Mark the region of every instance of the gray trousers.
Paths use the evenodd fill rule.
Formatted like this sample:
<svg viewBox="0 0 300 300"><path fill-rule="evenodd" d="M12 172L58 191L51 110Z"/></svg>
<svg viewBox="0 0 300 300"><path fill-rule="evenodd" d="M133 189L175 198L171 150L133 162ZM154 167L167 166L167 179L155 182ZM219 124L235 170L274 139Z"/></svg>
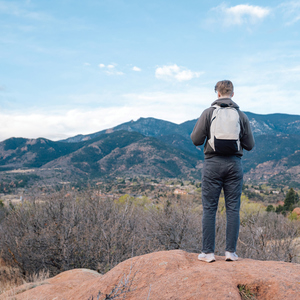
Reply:
<svg viewBox="0 0 300 300"><path fill-rule="evenodd" d="M240 208L240 200L242 191L243 179L243 172L241 158L234 156L215 156L204 161L204 166L202 172L202 201L203 207L202 230L203 234L202 245L202 251L205 253L213 253L215 246L215 228L216 214L218 206L219 198L222 188L223 188L225 198L226 214L227 221L226 230L226 247L225 251L235 252L239 232L240 218L239 214Z"/></svg>

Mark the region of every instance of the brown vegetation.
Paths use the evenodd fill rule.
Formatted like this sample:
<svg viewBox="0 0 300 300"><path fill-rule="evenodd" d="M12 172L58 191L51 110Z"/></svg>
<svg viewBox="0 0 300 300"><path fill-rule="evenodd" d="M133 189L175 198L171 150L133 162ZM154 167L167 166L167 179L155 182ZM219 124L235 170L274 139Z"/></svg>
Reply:
<svg viewBox="0 0 300 300"><path fill-rule="evenodd" d="M102 197L90 190L81 193L74 190L54 193L36 201L25 202L9 209L9 213L0 224L0 243L1 255L7 265L20 270L23 279L44 270L49 271L50 275L55 275L67 270L78 268L86 268L105 273L121 262L132 257L161 250L169 250L180 249L196 253L201 251L201 228L202 208L197 201L171 196L161 203L157 204L132 197L121 197L118 201ZM280 214L257 211L243 211L241 219L241 227L237 253L240 257L264 260L279 260L289 262L299 262L299 255L295 241L299 234L299 221L292 221ZM225 246L225 237L226 217L224 212L219 212L217 216L216 233L216 255L223 255Z"/></svg>

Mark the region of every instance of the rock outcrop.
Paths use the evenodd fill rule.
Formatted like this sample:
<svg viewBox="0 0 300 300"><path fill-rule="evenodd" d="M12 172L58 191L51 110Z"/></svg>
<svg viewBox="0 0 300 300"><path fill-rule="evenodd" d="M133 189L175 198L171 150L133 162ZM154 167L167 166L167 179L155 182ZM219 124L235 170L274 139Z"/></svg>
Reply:
<svg viewBox="0 0 300 300"><path fill-rule="evenodd" d="M300 218L300 207L296 207L293 211L293 213L297 214L297 217Z"/></svg>
<svg viewBox="0 0 300 300"><path fill-rule="evenodd" d="M85 269L77 269L64 272L43 282L38 286L22 286L15 290L15 295L7 293L1 296L0 299L23 299L56 300L97 299L97 295L101 292L100 299L104 299L106 294L123 293L121 299L145 299L159 300L176 299L180 300L185 299L195 300L204 299L241 299L240 291L252 296L252 299L289 299L293 300L300 299L300 265L289 263L273 261L257 261L249 259L241 259L235 262L225 262L224 257L216 256L216 262L208 264L197 260L197 254L178 250L151 253L127 260L121 263L104 275ZM106 299L117 299L112 297Z"/></svg>

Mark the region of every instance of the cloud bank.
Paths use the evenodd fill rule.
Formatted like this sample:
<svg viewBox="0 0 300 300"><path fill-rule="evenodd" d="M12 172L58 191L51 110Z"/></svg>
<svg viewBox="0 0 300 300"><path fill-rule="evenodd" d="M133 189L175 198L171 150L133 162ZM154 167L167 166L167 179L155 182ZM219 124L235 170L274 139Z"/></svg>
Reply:
<svg viewBox="0 0 300 300"><path fill-rule="evenodd" d="M170 92L132 93L123 95L123 105L116 105L109 107L97 107L93 109L81 109L77 108L63 111L42 111L29 113L23 112L0 112L0 141L12 137L17 137L34 138L43 137L55 140L62 139L80 134L87 134L110 128L125 122L132 120L136 120L141 117L152 117L170 121L175 123L179 123L198 118L204 109L210 106L216 97L212 84L210 89L205 87L188 90L184 92ZM264 103L264 109L258 112L267 114L279 112L286 113L291 113L291 106L295 112L300 111L300 102L295 103L294 99L300 99L300 91L293 89L286 91L275 85L266 84L252 86L250 90L248 85L241 83L236 86L234 99L238 104L242 111L249 111L256 113L261 104L262 98ZM88 102L88 97L84 99Z"/></svg>
<svg viewBox="0 0 300 300"><path fill-rule="evenodd" d="M38 111L30 113L24 112L0 112L0 141L12 137L19 137L32 138L43 137L55 140L62 139L79 134L87 134L110 128L133 119L136 120L141 117L152 117L166 120L177 123L183 122L189 119L197 118L205 107L210 104L209 95L214 93L204 88L204 89L200 90L190 91L183 93L165 93L161 92L145 93L138 94L134 93L123 95L123 105L116 105L109 107L97 107L93 109L81 109L77 108L58 112L56 111ZM172 110L169 109L172 105Z"/></svg>

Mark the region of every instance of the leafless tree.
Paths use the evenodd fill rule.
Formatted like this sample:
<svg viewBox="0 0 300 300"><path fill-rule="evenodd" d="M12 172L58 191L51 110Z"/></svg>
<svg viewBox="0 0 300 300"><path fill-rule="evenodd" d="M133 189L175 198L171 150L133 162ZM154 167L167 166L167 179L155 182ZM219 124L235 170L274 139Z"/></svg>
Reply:
<svg viewBox="0 0 300 300"><path fill-rule="evenodd" d="M84 192L71 191L55 192L48 196L41 196L33 201L25 202L11 210L0 224L0 246L2 258L10 265L19 267L24 277L44 270L49 270L51 276L66 270L77 268L88 268L104 273L122 261L134 256L161 250L181 249L191 252L201 252L201 235L202 209L198 202L170 196L163 203L138 205L129 198L121 203L110 198L103 198L92 190ZM273 213L257 212L244 216L241 223L238 247L238 254L242 257L266 260L278 260L296 262L299 254L295 240L299 235L299 221L291 221L286 217ZM225 212L218 212L216 222L216 254L224 256L226 217Z"/></svg>

